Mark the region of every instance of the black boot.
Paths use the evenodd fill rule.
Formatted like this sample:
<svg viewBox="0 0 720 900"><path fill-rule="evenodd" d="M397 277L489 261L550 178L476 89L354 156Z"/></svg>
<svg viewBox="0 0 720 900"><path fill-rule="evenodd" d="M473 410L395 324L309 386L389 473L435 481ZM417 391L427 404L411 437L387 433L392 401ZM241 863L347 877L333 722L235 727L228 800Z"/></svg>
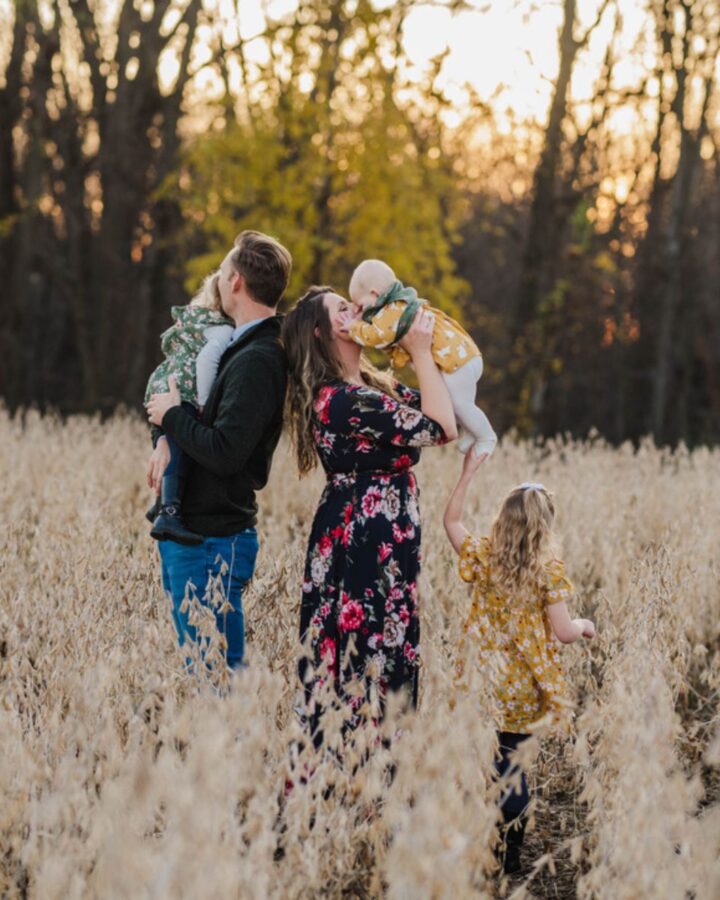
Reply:
<svg viewBox="0 0 720 900"><path fill-rule="evenodd" d="M180 513L181 509L181 494L184 480L175 475L163 476L161 488L161 510L154 522L150 534L155 540L172 540L178 543L189 546L198 545L203 542L202 536L188 530L183 524Z"/></svg>
<svg viewBox="0 0 720 900"><path fill-rule="evenodd" d="M155 501L151 507L145 512L145 517L152 525L160 513L161 509L161 502L160 497L161 496L157 495Z"/></svg>
<svg viewBox="0 0 720 900"><path fill-rule="evenodd" d="M505 874L512 875L516 874L521 870L520 853L524 838L525 828L525 820L524 816L520 816L507 824L503 831L503 842L500 849L500 860Z"/></svg>

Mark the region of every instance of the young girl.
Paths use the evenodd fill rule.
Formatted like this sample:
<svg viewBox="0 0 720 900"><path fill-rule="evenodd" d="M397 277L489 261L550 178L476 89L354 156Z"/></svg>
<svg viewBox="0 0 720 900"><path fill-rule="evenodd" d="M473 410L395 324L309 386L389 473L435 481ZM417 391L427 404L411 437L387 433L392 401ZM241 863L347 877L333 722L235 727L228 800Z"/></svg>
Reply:
<svg viewBox="0 0 720 900"><path fill-rule="evenodd" d="M566 686L553 634L563 644L595 636L594 624L588 619L571 619L566 604L574 589L565 575L563 563L549 552L555 510L552 497L541 483L525 483L513 489L505 499L487 537L473 538L462 522L463 507L470 482L484 460L467 453L461 475L448 503L443 522L451 544L459 556L460 578L473 585L472 609L463 630L482 662L496 662L496 666L488 665L499 721L499 747L498 776L517 771L511 759L515 751L543 719L557 726L567 725L570 713ZM505 834L502 857L505 872L518 872L529 796L525 774L520 772L520 788L506 791L501 803Z"/></svg>
<svg viewBox="0 0 720 900"><path fill-rule="evenodd" d="M173 306L170 312L175 323L161 335L161 347L166 359L150 375L145 395L146 404L152 394L166 392L168 388L168 378L174 375L184 406L194 413L201 412L206 402L216 375L220 360L233 334L235 324L223 314L218 286L218 272L206 278L196 296L185 306ZM170 459L162 480L160 498L145 516L154 523L150 535L157 540L169 539L185 545L196 545L202 543L202 537L184 527L181 516L181 498L188 467L188 458L167 435Z"/></svg>

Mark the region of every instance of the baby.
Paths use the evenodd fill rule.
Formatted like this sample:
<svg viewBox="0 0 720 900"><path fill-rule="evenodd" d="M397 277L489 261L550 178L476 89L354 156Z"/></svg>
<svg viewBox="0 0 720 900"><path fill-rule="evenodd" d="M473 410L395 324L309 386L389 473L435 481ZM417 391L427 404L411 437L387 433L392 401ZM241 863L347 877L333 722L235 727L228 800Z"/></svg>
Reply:
<svg viewBox="0 0 720 900"><path fill-rule="evenodd" d="M393 367L400 368L408 363L410 357L398 342L407 333L420 306L428 302L418 298L415 289L403 286L389 265L380 260L370 259L362 262L355 270L350 280L349 293L353 303L362 307L362 313L348 325L348 335L359 345L388 350ZM476 386L483 372L482 355L473 340L461 326L439 309L429 307L435 319L432 343L432 356L442 373L448 389L461 435L458 444L458 449L465 454L472 446L476 456L492 453L497 442L497 437L487 417L475 404Z"/></svg>

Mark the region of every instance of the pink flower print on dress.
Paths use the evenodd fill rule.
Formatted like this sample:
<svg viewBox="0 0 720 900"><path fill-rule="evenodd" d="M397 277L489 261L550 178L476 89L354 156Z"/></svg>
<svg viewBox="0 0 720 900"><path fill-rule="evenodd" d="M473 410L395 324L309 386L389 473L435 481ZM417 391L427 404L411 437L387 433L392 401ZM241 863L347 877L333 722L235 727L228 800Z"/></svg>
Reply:
<svg viewBox="0 0 720 900"><path fill-rule="evenodd" d="M346 548L348 547L352 540L353 533L354 529L354 523L351 523L344 528L341 540L342 546Z"/></svg>
<svg viewBox="0 0 720 900"><path fill-rule="evenodd" d="M329 422L329 407L332 397L336 390L334 387L327 386L320 389L315 400L314 407L315 412L321 423L326 424Z"/></svg>
<svg viewBox="0 0 720 900"><path fill-rule="evenodd" d="M422 421L423 416L421 411L405 406L399 406L395 412L394 416L394 420L397 425L404 430L413 430Z"/></svg>
<svg viewBox="0 0 720 900"><path fill-rule="evenodd" d="M405 639L406 628L401 622L397 621L391 617L387 617L384 622L383 639L384 646L389 648L400 647L403 643Z"/></svg>
<svg viewBox="0 0 720 900"><path fill-rule="evenodd" d="M412 646L409 642L406 642L403 649L403 653L405 658L410 662L415 662L418 656L418 650Z"/></svg>
<svg viewBox="0 0 720 900"><path fill-rule="evenodd" d="M320 648L320 654L321 658L327 665L329 671L334 674L336 673L336 643L330 636L323 639Z"/></svg>
<svg viewBox="0 0 720 900"><path fill-rule="evenodd" d="M398 516L401 510L401 504L399 491L394 486L388 486L384 491L382 501L382 512L389 521L394 521Z"/></svg>
<svg viewBox="0 0 720 900"><path fill-rule="evenodd" d="M406 540L415 538L415 529L411 523L403 530L397 523L393 523L393 534L394 540L398 543L402 543Z"/></svg>
<svg viewBox="0 0 720 900"><path fill-rule="evenodd" d="M339 628L345 632L357 630L363 622L364 614L361 604L353 600L348 600L343 606L338 620Z"/></svg>
<svg viewBox="0 0 720 900"><path fill-rule="evenodd" d="M370 486L364 495L361 501L361 507L363 515L367 518L371 518L377 515L380 511L382 504L383 496L379 488Z"/></svg>

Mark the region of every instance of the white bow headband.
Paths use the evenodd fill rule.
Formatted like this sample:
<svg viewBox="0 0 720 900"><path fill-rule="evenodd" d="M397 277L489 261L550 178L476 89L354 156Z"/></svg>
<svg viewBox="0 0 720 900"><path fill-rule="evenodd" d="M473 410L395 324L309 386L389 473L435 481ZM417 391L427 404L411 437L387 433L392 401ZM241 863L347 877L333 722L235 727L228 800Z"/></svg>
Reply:
<svg viewBox="0 0 720 900"><path fill-rule="evenodd" d="M545 490L545 486L541 483L533 482L524 482L519 485L517 489L526 490Z"/></svg>

